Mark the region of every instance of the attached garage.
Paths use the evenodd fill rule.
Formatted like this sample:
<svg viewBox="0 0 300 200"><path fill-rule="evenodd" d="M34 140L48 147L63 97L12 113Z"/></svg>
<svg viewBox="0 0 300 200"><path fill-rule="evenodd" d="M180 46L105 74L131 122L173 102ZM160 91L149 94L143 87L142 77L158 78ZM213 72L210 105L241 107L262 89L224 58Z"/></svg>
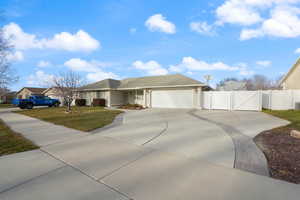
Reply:
<svg viewBox="0 0 300 200"><path fill-rule="evenodd" d="M195 107L194 104L194 90L192 89L171 89L167 90L152 90L151 99L152 107L155 108L191 108Z"/></svg>
<svg viewBox="0 0 300 200"><path fill-rule="evenodd" d="M77 91L83 94L81 98L90 99L97 98L88 94L90 93L107 91L107 106L109 107L117 105L138 104L146 108L201 108L201 89L205 86L203 83L180 74L169 74L171 75L154 76L131 78L121 80L107 79L81 87Z"/></svg>

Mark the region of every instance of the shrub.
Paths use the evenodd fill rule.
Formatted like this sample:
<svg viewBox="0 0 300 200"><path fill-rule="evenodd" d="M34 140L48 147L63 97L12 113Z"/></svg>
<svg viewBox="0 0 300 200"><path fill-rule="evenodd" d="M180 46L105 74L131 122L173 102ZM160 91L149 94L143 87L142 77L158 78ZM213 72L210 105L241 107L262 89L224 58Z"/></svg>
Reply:
<svg viewBox="0 0 300 200"><path fill-rule="evenodd" d="M106 100L104 99L93 99L92 106L99 106L103 107L106 106Z"/></svg>
<svg viewBox="0 0 300 200"><path fill-rule="evenodd" d="M142 105L136 104L128 104L126 105L120 106L121 109L138 110L140 110L144 109Z"/></svg>
<svg viewBox="0 0 300 200"><path fill-rule="evenodd" d="M78 106L86 106L86 99L76 99L75 101L75 105Z"/></svg>

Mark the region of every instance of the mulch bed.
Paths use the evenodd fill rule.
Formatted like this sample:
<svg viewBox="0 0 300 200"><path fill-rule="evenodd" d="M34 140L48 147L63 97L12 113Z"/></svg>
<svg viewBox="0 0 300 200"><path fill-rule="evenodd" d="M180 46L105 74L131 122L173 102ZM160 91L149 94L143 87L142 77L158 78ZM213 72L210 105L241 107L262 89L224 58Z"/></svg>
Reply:
<svg viewBox="0 0 300 200"><path fill-rule="evenodd" d="M119 107L120 109L135 110L140 110L144 109L143 106L142 106L138 104L126 104L128 105L124 105Z"/></svg>
<svg viewBox="0 0 300 200"><path fill-rule="evenodd" d="M281 127L273 130L265 131L256 136L254 140L261 150L263 151L267 158L271 177L282 180L298 184L300 183L300 140L290 136L290 132L294 129L287 127Z"/></svg>

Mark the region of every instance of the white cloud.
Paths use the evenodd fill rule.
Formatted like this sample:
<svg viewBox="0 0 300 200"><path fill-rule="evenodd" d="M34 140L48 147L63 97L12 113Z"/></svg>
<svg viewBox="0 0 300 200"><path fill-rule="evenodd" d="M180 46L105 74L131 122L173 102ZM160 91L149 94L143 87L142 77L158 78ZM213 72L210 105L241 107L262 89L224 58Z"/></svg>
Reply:
<svg viewBox="0 0 300 200"><path fill-rule="evenodd" d="M89 61L84 60L79 58L72 58L64 63L65 66L74 71L83 72L87 72L87 74L86 76L89 81L98 81L109 78L118 79L120 77L112 72L107 72L103 71L102 67L104 67L110 65L111 63L100 62L95 60Z"/></svg>
<svg viewBox="0 0 300 200"><path fill-rule="evenodd" d="M254 72L248 69L248 67L246 63L239 63L233 66L220 62L209 63L204 61L198 60L192 57L184 57L181 62L177 65L171 65L169 69L172 72L185 72L189 74L190 74L196 71L235 71L239 73L241 75L249 75L254 74Z"/></svg>
<svg viewBox="0 0 300 200"><path fill-rule="evenodd" d="M134 68L141 70L146 71L148 75L164 75L168 74L168 70L162 67L158 62L154 61L145 62L145 63L141 61L136 61L132 64Z"/></svg>
<svg viewBox="0 0 300 200"><path fill-rule="evenodd" d="M15 47L15 48L20 50L33 49L54 49L70 51L86 51L86 52L95 50L100 48L100 42L95 39L83 30L79 30L78 32L74 34L66 32L63 32L56 34L51 38L37 38L37 36L33 34L25 33L19 25L14 23L7 24L3 28L5 37L11 40L11 42Z"/></svg>
<svg viewBox="0 0 300 200"><path fill-rule="evenodd" d="M64 65L71 69L71 70L85 72L96 72L100 69L101 65L100 65L95 61L89 61L83 60L79 58L72 58L64 63Z"/></svg>
<svg viewBox="0 0 300 200"><path fill-rule="evenodd" d="M248 40L253 38L257 38L267 36L276 37L291 38L300 37L300 10L297 5L300 1L300 0L226 0L223 4L218 7L215 12L217 19L215 23L217 25L224 25L227 23L232 24L239 25L243 27L240 35L240 40Z"/></svg>
<svg viewBox="0 0 300 200"><path fill-rule="evenodd" d="M191 22L190 24L190 28L191 30L200 34L207 35L213 35L214 33L214 26L207 24L207 22Z"/></svg>
<svg viewBox="0 0 300 200"><path fill-rule="evenodd" d="M255 74L256 73L252 70L249 70L248 67L249 66L245 63L238 63L237 65L239 68L239 74L243 76L250 76Z"/></svg>
<svg viewBox="0 0 300 200"><path fill-rule="evenodd" d="M250 76L255 74L255 72L251 70L243 69L241 69L239 73L240 75L245 76Z"/></svg>
<svg viewBox="0 0 300 200"><path fill-rule="evenodd" d="M110 78L115 79L119 79L121 78L117 75L111 72L105 72L101 70L97 71L99 72L92 73L88 73L87 76L86 76L89 81L93 81L94 82Z"/></svg>
<svg viewBox="0 0 300 200"><path fill-rule="evenodd" d="M272 65L272 62L267 60L263 60L261 61L257 61L256 64L262 67L268 67Z"/></svg>
<svg viewBox="0 0 300 200"><path fill-rule="evenodd" d="M184 71L183 68L182 68L178 66L172 65L169 67L169 71L172 72L179 73Z"/></svg>
<svg viewBox="0 0 300 200"><path fill-rule="evenodd" d="M192 57L184 57L179 65L175 66L178 68L186 68L187 70L194 71L203 71L220 70L231 71L235 71L239 69L239 67L235 66L231 66L227 65L222 62L208 63L204 61L198 60Z"/></svg>
<svg viewBox="0 0 300 200"><path fill-rule="evenodd" d="M53 85L54 76L50 74L45 73L44 71L39 70L34 73L35 74L30 75L27 79L27 84L34 86L48 86L46 87Z"/></svg>
<svg viewBox="0 0 300 200"><path fill-rule="evenodd" d="M156 31L163 32L169 34L175 34L176 32L176 26L171 22L166 20L166 18L161 14L156 14L150 17L149 17L145 23L146 27L151 31L153 32Z"/></svg>
<svg viewBox="0 0 300 200"><path fill-rule="evenodd" d="M240 38L241 40L245 40L259 37L268 36L278 37L291 38L299 37L300 35L300 17L299 19L300 10L299 8L288 6L276 6L271 12L271 17L263 22L261 26L257 29L247 29L242 31Z"/></svg>
<svg viewBox="0 0 300 200"><path fill-rule="evenodd" d="M297 48L294 53L296 54L300 54L300 48Z"/></svg>
<svg viewBox="0 0 300 200"><path fill-rule="evenodd" d="M240 40L249 40L247 39L262 37L264 35L262 31L260 30L243 29L241 32L240 36Z"/></svg>
<svg viewBox="0 0 300 200"><path fill-rule="evenodd" d="M10 62L15 62L22 61L24 60L24 56L22 52L20 51L14 51L16 52L9 53L7 56L7 60Z"/></svg>
<svg viewBox="0 0 300 200"><path fill-rule="evenodd" d="M49 61L46 61L42 60L38 62L37 65L39 67L43 68L44 67L48 67L52 65Z"/></svg>
<svg viewBox="0 0 300 200"><path fill-rule="evenodd" d="M246 26L258 23L258 22L262 21L262 19L258 11L257 11L251 6L246 2L248 1L240 0L227 0L224 4L217 8L216 13L218 19L217 24L221 25L225 23L237 24L242 25L246 25ZM247 2L255 2L250 0Z"/></svg>

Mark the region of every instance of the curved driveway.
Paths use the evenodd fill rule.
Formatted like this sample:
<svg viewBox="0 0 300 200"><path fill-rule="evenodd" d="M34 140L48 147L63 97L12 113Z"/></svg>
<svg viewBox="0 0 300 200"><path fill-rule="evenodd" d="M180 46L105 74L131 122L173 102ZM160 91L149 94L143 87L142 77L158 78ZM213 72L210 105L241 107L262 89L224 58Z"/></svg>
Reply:
<svg viewBox="0 0 300 200"><path fill-rule="evenodd" d="M88 134L58 126L32 118L13 113L0 111L0 118L6 122L14 130L21 130L23 135L35 141L42 147L37 150L0 157L0 199L7 200L14 199L21 200L43 199L47 200L58 199L74 200L89 199L103 199L107 200L124 199L144 200L161 199L167 200L182 199L250 200L255 199L276 200L287 199L291 200L299 199L299 186L266 177L253 174L231 168L243 163L237 162L242 154L246 159L247 163L251 163L256 151L252 151L251 146L252 137L263 130L283 125L288 122L257 112L233 112L186 110L163 110L149 109L149 110L126 112L123 125L112 126L108 129L102 129ZM38 134L41 129L49 130ZM58 132L65 137L57 136ZM207 160L216 164L210 164Z"/></svg>
<svg viewBox="0 0 300 200"><path fill-rule="evenodd" d="M124 116L123 125L106 130L98 133L106 136L130 142L138 145L142 145L156 149L179 154L196 159L204 160L227 167L233 167L257 173L263 175L268 175L267 165L265 157L256 146L252 140L252 138L262 131L276 127L285 125L289 122L258 112L246 112L210 111L179 109L150 109L139 111L129 111Z"/></svg>

